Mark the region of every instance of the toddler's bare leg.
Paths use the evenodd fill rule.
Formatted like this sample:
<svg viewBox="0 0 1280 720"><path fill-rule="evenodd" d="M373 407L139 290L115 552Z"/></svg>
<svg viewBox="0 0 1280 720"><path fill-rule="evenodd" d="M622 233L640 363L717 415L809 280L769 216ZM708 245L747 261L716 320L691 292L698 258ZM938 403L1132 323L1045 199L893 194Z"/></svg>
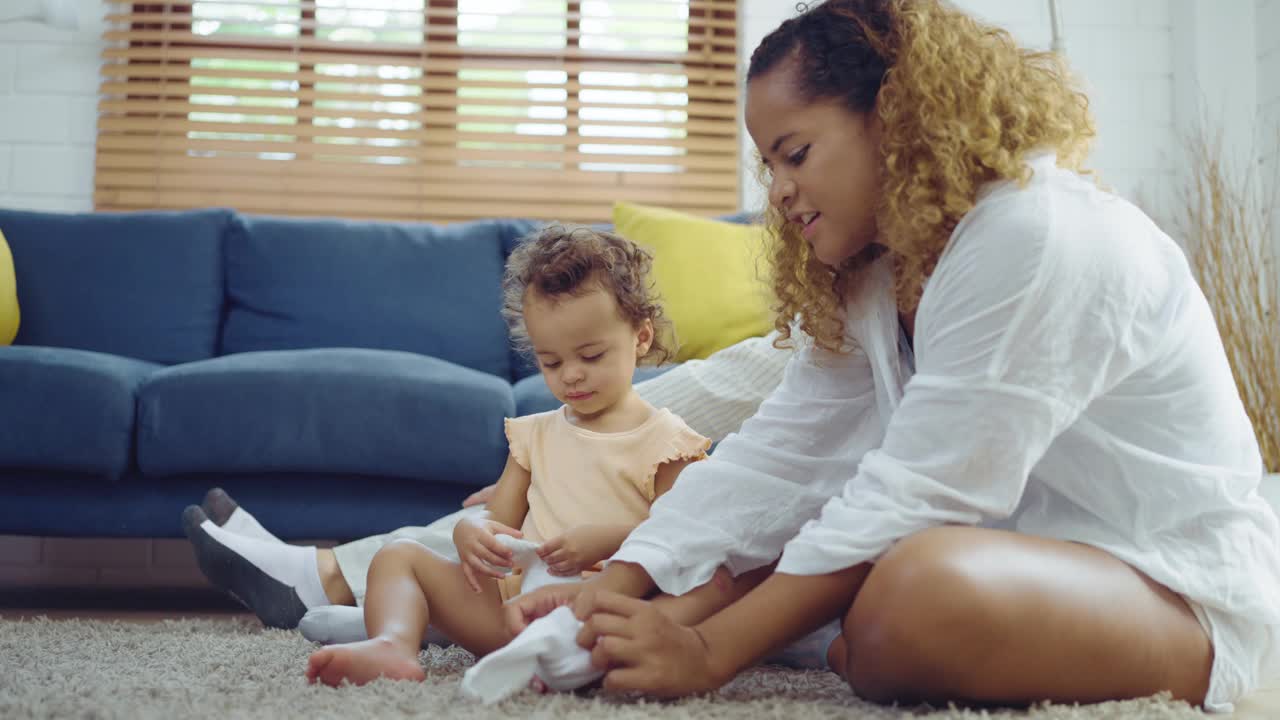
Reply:
<svg viewBox="0 0 1280 720"><path fill-rule="evenodd" d="M501 611L501 600L496 583L482 582L482 593L478 595L469 587L459 565L436 554L415 541L399 540L389 544L377 553L370 568L365 607L366 625L370 640L327 647L312 653L307 670L307 679L337 686L344 679L360 685L379 677L422 680L425 676L418 661L421 642L429 623L434 624L459 644L477 655L484 655L509 641Z"/></svg>

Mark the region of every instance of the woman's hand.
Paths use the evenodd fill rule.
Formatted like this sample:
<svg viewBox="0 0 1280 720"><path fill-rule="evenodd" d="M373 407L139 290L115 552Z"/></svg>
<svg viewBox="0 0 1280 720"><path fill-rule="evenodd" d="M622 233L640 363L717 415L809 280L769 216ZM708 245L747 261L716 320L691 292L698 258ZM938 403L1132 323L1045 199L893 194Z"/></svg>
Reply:
<svg viewBox="0 0 1280 720"><path fill-rule="evenodd" d="M559 607L573 604L579 593L591 583L589 581L549 585L544 586L533 591L519 595L507 602L505 609L507 628L513 636L523 631L530 623L548 614Z"/></svg>
<svg viewBox="0 0 1280 720"><path fill-rule="evenodd" d="M712 650L697 629L678 624L658 611L652 603L611 592L579 593L575 606L575 615L585 623L578 636L578 644L591 651L593 665L605 671L604 688L613 691L641 691L658 697L676 697L716 690L732 678L733 671L718 668Z"/></svg>
<svg viewBox="0 0 1280 720"><path fill-rule="evenodd" d="M607 591L619 593L631 597L644 596L654 588L652 580L648 574L641 566L629 562L613 561L602 572L583 582L549 585L534 591L520 595L508 602L505 609L508 629L514 635L518 634L533 621L564 605L573 606L580 596Z"/></svg>
<svg viewBox="0 0 1280 720"><path fill-rule="evenodd" d="M593 567L615 553L631 528L607 525L588 525L577 525L562 534L543 543L537 550L538 555L547 564L551 574L557 576L573 576Z"/></svg>
<svg viewBox="0 0 1280 720"><path fill-rule="evenodd" d="M474 592L479 594L482 590L478 577L486 577L503 578L512 566L513 552L496 539L496 534L504 534L518 538L522 537L522 533L501 523L487 519L469 518L458 523L455 527L453 537L465 578Z"/></svg>

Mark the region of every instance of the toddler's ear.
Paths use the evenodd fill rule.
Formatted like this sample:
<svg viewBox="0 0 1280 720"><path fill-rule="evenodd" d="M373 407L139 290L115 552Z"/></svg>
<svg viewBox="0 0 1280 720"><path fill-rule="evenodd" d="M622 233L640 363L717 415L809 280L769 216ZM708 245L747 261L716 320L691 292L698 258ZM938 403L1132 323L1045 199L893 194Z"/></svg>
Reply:
<svg viewBox="0 0 1280 720"><path fill-rule="evenodd" d="M637 330L636 339L636 358L643 358L649 351L654 339L654 329L651 319L645 318Z"/></svg>

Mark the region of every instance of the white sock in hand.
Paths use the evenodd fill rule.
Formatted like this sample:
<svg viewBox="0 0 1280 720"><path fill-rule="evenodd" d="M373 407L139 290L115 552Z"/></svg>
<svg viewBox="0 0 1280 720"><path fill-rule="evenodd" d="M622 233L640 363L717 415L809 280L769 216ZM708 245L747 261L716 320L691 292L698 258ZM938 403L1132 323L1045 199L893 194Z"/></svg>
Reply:
<svg viewBox="0 0 1280 720"><path fill-rule="evenodd" d="M590 653L576 644L576 637L583 624L568 607L561 607L534 622L504 647L484 657L465 673L462 683L463 693L486 704L498 702L527 687L536 675L552 690L563 691L577 689L602 677L604 673L592 666Z"/></svg>
<svg viewBox="0 0 1280 720"><path fill-rule="evenodd" d="M521 570L522 574L520 593L524 594L549 584L576 582L581 577L558 577L551 574L548 566L537 554L538 543L499 533L496 537L497 541L513 551L513 567Z"/></svg>

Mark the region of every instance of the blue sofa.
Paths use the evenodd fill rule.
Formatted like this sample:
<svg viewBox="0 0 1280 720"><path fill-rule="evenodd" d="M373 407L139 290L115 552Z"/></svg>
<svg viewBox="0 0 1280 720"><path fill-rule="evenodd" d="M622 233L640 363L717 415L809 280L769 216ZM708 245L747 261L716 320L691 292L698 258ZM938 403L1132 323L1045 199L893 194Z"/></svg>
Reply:
<svg viewBox="0 0 1280 720"><path fill-rule="evenodd" d="M546 410L557 405L534 367L512 351L499 310L501 277L506 258L519 238L539 225L535 221L495 219L445 226L246 216L223 208L198 211L68 215L0 210L0 227L13 253L22 321L14 346L0 347L0 534L117 537L181 537L180 511L216 484L251 508L265 525L284 538L353 538L429 521L456 509L462 497L497 478L507 457L502 417Z"/></svg>

